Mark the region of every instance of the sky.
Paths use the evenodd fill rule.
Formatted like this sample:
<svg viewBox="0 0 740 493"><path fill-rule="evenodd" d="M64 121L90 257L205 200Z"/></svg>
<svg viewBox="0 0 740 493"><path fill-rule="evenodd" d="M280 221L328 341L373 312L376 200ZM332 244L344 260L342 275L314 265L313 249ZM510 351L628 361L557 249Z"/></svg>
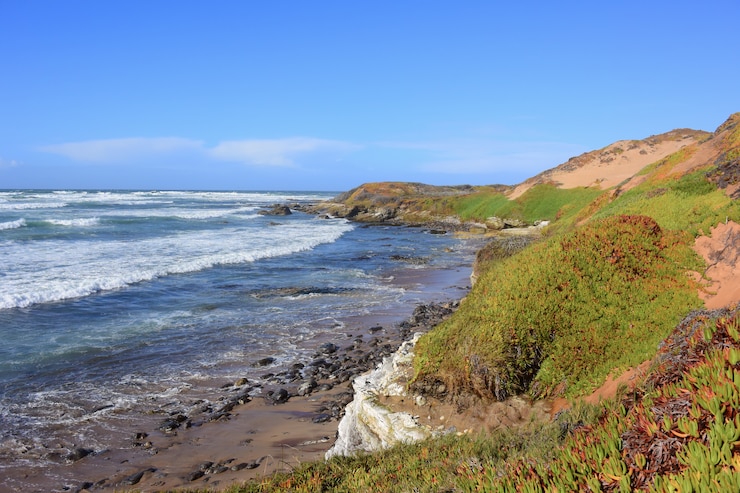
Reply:
<svg viewBox="0 0 740 493"><path fill-rule="evenodd" d="M172 1L158 0L54 1L0 0L0 189L165 189L345 191L369 181L410 181L441 185L514 184L576 156L622 139L640 139L679 127L712 131L740 107L740 40L737 29L740 1L590 1L368 0Z"/></svg>

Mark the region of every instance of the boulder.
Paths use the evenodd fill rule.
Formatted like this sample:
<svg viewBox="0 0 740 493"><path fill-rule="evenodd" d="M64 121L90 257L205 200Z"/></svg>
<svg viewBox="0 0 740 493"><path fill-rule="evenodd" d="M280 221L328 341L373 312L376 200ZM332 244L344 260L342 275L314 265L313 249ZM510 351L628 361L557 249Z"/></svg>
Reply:
<svg viewBox="0 0 740 493"><path fill-rule="evenodd" d="M290 397L290 395L286 389L281 389L274 391L270 391L266 394L264 398L266 403L274 405L282 404L288 401Z"/></svg>
<svg viewBox="0 0 740 493"><path fill-rule="evenodd" d="M519 228L526 227L527 223L521 220L517 219L509 218L507 218L503 220L505 229L506 228Z"/></svg>
<svg viewBox="0 0 740 493"><path fill-rule="evenodd" d="M269 209L257 212L262 215L280 216L284 216L292 214L290 208L286 205L279 204L275 204Z"/></svg>
<svg viewBox="0 0 740 493"><path fill-rule="evenodd" d="M504 220L496 216L491 216L486 219L485 224L488 229L495 230L500 230L504 228Z"/></svg>

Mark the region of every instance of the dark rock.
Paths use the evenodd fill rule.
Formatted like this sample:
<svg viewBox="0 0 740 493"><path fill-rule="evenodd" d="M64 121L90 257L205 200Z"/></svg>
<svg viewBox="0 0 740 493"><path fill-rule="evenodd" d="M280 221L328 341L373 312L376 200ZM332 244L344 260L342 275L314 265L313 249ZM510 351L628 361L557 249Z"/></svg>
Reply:
<svg viewBox="0 0 740 493"><path fill-rule="evenodd" d="M353 374L345 370L340 372L336 375L336 379L339 383L343 383L347 381L354 376Z"/></svg>
<svg viewBox="0 0 740 493"><path fill-rule="evenodd" d="M216 412L207 418L209 422L223 420L227 420L231 417L230 413L226 412Z"/></svg>
<svg viewBox="0 0 740 493"><path fill-rule="evenodd" d="M332 363L328 361L324 358L317 358L310 362L308 366L315 367L326 368L330 367Z"/></svg>
<svg viewBox="0 0 740 493"><path fill-rule="evenodd" d="M272 357L266 357L261 359L256 362L256 366L261 367L268 366L276 362L276 358Z"/></svg>
<svg viewBox="0 0 740 493"><path fill-rule="evenodd" d="M97 407L91 411L91 415L92 414L99 412L103 410L109 409L114 407L114 405L112 404L108 404L106 405L102 405Z"/></svg>
<svg viewBox="0 0 740 493"><path fill-rule="evenodd" d="M331 404L330 409L331 414L333 418L340 419L344 414L344 406L336 402Z"/></svg>
<svg viewBox="0 0 740 493"><path fill-rule="evenodd" d="M328 355L336 353L336 352L339 348L338 346L332 343L328 342L323 344L319 347L319 352L322 354Z"/></svg>
<svg viewBox="0 0 740 493"><path fill-rule="evenodd" d="M414 265L424 265L430 262L429 258L421 257L415 257L399 255L391 255L389 259L396 261L400 261L408 263Z"/></svg>
<svg viewBox="0 0 740 493"><path fill-rule="evenodd" d="M71 462L75 462L80 460L95 452L91 449L83 448L74 448L66 457L67 461Z"/></svg>
<svg viewBox="0 0 740 493"><path fill-rule="evenodd" d="M136 432L132 440L132 446L137 447L143 447L146 442L146 438L148 437L148 434L143 432Z"/></svg>
<svg viewBox="0 0 740 493"><path fill-rule="evenodd" d="M438 324L450 315L458 306L456 302L439 304L435 303L422 305L416 307L412 316L400 324L400 327L408 329L419 327L430 328Z"/></svg>
<svg viewBox="0 0 740 493"><path fill-rule="evenodd" d="M154 468L148 468L146 469L131 475L123 479L120 484L125 486L129 486L138 484L146 473L150 472L154 472L157 470Z"/></svg>
<svg viewBox="0 0 740 493"><path fill-rule="evenodd" d="M262 215L280 216L284 216L292 214L291 210L288 206L279 204L274 204L270 209L266 210L259 211L258 213Z"/></svg>
<svg viewBox="0 0 740 493"><path fill-rule="evenodd" d="M317 382L313 379L309 379L309 380L300 385L297 392L299 396L303 396L308 395L317 387Z"/></svg>
<svg viewBox="0 0 740 493"><path fill-rule="evenodd" d="M518 219L510 218L506 218L503 220L504 226L504 228L519 228L526 227L527 223Z"/></svg>
<svg viewBox="0 0 740 493"><path fill-rule="evenodd" d="M194 481L201 478L205 475L205 472L201 470L198 470L191 473L187 476L187 480L190 482Z"/></svg>
<svg viewBox="0 0 740 493"><path fill-rule="evenodd" d="M181 414L179 414L171 418L166 419L162 421L159 427L160 430L166 433L171 433L173 432L182 425L182 423L186 422L188 418Z"/></svg>
<svg viewBox="0 0 740 493"><path fill-rule="evenodd" d="M266 402L273 405L282 404L288 401L290 397L290 395L287 390L281 388L276 391L270 391L266 394L265 399Z"/></svg>
<svg viewBox="0 0 740 493"><path fill-rule="evenodd" d="M313 423L322 423L330 421L332 418L332 414L322 413L313 417L312 420Z"/></svg>
<svg viewBox="0 0 740 493"><path fill-rule="evenodd" d="M366 212L366 209L363 209L357 206L353 206L344 216L348 219L351 219L356 217L360 214Z"/></svg>
<svg viewBox="0 0 740 493"><path fill-rule="evenodd" d="M343 392L337 396L337 401L340 405L345 406L351 402L354 398L354 396L353 392Z"/></svg>

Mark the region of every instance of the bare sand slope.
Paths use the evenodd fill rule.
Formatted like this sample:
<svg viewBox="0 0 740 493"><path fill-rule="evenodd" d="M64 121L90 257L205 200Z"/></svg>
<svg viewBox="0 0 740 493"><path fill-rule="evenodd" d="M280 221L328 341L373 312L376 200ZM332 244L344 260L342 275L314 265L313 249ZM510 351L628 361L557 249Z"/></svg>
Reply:
<svg viewBox="0 0 740 493"><path fill-rule="evenodd" d="M708 266L703 276L710 283L706 290L700 292L700 296L708 309L720 308L740 302L740 224L730 221L722 223L713 228L710 235L698 237L695 241L694 249L704 258Z"/></svg>
<svg viewBox="0 0 740 493"><path fill-rule="evenodd" d="M537 184L551 183L561 188L569 188L595 186L606 189L616 186L632 177L646 166L662 159L686 146L693 144L705 137L708 133L687 129L681 129L641 140L628 140L618 141L599 150L585 153L525 181L515 187L509 195L509 199L515 199Z"/></svg>

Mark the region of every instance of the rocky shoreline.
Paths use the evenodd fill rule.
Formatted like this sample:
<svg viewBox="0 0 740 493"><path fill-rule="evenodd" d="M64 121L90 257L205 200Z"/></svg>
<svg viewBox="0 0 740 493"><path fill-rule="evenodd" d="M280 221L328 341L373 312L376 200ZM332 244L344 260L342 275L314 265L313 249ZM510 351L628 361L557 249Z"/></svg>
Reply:
<svg viewBox="0 0 740 493"><path fill-rule="evenodd" d="M274 373L268 371L257 381L242 379L222 386L223 397L214 403L208 403L190 412L167 412L155 430L134 432L131 440L132 448L140 453L138 457L121 458L109 451L98 453L83 447L77 449L65 460L81 473L79 484L62 486L58 491L119 491L129 489L137 491L159 491L174 488L217 488L281 470L287 470L305 460L320 460L336 439L336 426L354 396L352 383L355 378L370 371L417 333L429 330L453 313L459 305L459 300L418 305L411 317L391 327L377 325L369 328L365 334L354 334L345 342L325 342L319 346L310 361L298 362ZM243 426L253 413L271 415L268 419L277 420L276 415L290 415L290 427L297 427L295 438L273 441L272 446L280 450L280 455L261 446L249 437L260 432L254 424L244 433ZM186 443L210 441L217 445L221 433L233 427L232 436L244 435L240 439L241 454L227 457L229 447L225 445L217 456L212 452L189 454ZM117 460L121 462L103 477L90 477L89 470L104 470ZM253 363L268 370L272 362L266 358ZM255 456L244 459L247 445L253 445ZM293 458L285 459L286 450Z"/></svg>
<svg viewBox="0 0 740 493"><path fill-rule="evenodd" d="M270 473L289 470L304 461L321 460L337 439L337 426L355 395L352 381L377 367L417 333L428 331L450 315L459 306L459 300L418 305L410 317L399 323L376 324L352 333L341 333L331 340L319 342L311 359L280 366L273 358L267 357L251 362L254 369L265 369L258 377L242 378L223 384L215 383L218 396L191 407L168 407L152 412L147 424L133 432L127 449L97 451L82 444L57 461L68 470L56 477L68 477L71 469L75 482L53 480L53 472L45 480L29 483L28 491L160 491L184 488L200 488L219 489ZM294 210L317 215L326 212L327 203L315 205L276 205L262 213L266 215L285 215ZM443 221L435 223L439 234L469 229L459 223ZM464 292L453 297L463 297L469 287L470 271L452 281ZM395 225L399 219L372 221L348 218L358 222ZM423 265L424 259L398 257L399 262ZM30 472L25 476L32 479L36 473Z"/></svg>

